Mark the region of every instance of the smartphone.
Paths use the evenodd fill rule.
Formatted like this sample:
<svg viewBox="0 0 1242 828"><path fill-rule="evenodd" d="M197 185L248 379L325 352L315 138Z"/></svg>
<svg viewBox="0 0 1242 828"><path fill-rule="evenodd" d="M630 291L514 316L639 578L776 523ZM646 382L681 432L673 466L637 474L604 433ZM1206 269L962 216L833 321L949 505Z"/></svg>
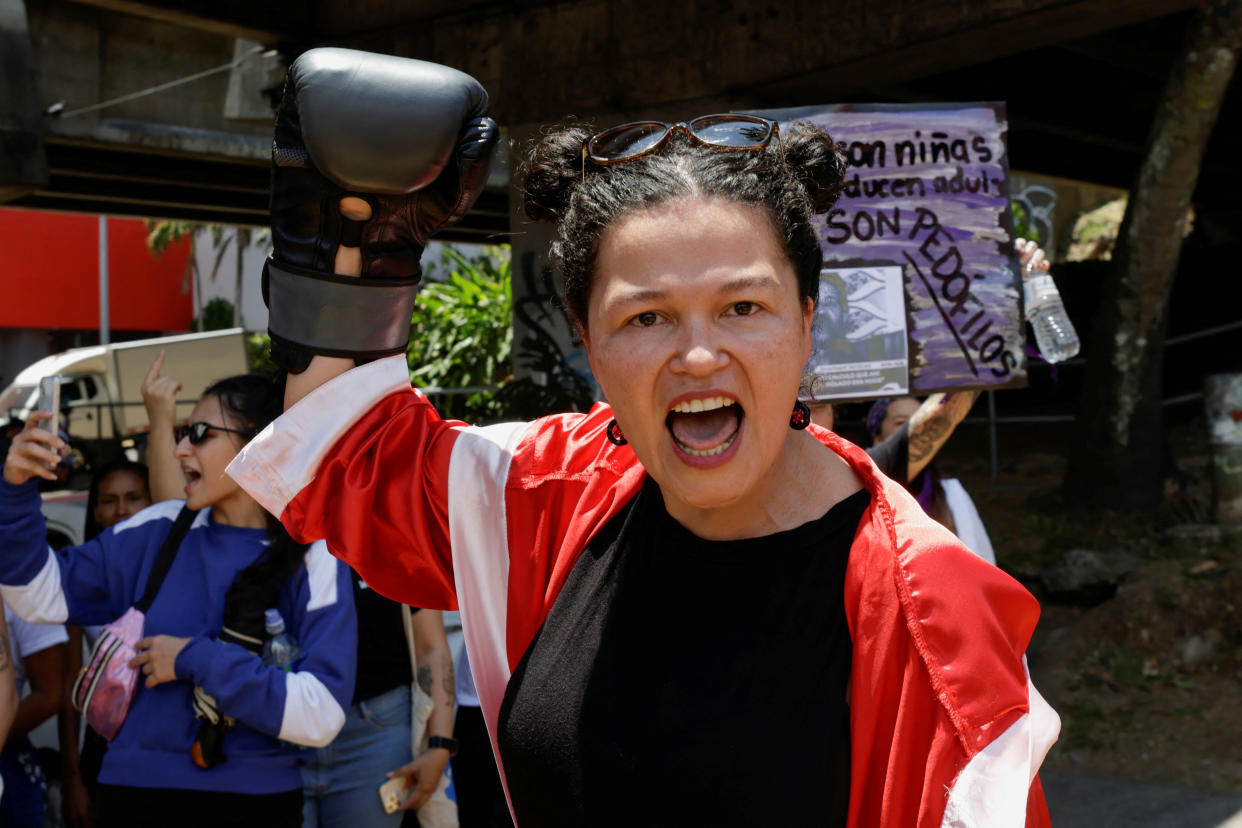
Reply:
<svg viewBox="0 0 1242 828"><path fill-rule="evenodd" d="M40 426L54 435L59 435L60 419L61 380L58 375L41 378L37 410L51 412L52 417Z"/></svg>
<svg viewBox="0 0 1242 828"><path fill-rule="evenodd" d="M414 785L410 784L410 779L403 776L398 776L384 783L379 789L381 802L386 814L391 814L403 807L415 791Z"/></svg>

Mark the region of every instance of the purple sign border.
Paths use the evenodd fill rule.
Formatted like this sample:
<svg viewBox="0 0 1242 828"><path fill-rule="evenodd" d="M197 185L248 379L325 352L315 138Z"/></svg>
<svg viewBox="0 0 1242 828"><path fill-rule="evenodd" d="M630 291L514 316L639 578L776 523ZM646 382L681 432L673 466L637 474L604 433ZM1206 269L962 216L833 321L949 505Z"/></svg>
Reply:
<svg viewBox="0 0 1242 828"><path fill-rule="evenodd" d="M783 123L805 119L824 128L848 148L847 182L852 188L819 223L826 267L896 265L904 268L911 393L971 388L997 389L1027 385L1021 281L1013 248L1014 232L1008 197L1007 121L1004 102L927 104L839 104L751 112ZM932 162L915 158L915 147L926 154L931 143L937 141ZM852 208L855 232L863 217L868 235L852 233L848 219ZM908 140L897 142L891 140L898 125ZM944 184L945 192L934 192L931 183ZM892 211L882 216L877 204Z"/></svg>

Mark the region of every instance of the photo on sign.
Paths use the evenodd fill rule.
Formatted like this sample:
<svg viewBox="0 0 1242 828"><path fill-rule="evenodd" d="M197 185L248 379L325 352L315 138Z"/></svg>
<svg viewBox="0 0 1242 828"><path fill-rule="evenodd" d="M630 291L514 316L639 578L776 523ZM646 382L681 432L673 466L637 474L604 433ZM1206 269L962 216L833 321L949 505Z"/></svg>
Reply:
<svg viewBox="0 0 1242 828"><path fill-rule="evenodd" d="M906 319L902 268L895 265L825 268L821 271L817 308L812 327L813 346L807 372L813 375L812 395L820 400L873 397L908 393L908 358Z"/></svg>
<svg viewBox="0 0 1242 828"><path fill-rule="evenodd" d="M831 134L845 156L846 168L841 195L818 222L825 267L846 270L852 265L893 265L903 269L909 393L923 394L949 390L1018 387L1027 384L1024 355L1025 327L1021 312L1021 279L1016 266L1013 221L1009 205L1008 122L1003 101L894 104L837 104L758 112L785 124L807 120ZM864 393L858 388L831 395L848 397ZM848 387L844 377L834 375L833 381ZM835 364L835 360L820 358L816 363ZM868 362L884 361L868 354Z"/></svg>

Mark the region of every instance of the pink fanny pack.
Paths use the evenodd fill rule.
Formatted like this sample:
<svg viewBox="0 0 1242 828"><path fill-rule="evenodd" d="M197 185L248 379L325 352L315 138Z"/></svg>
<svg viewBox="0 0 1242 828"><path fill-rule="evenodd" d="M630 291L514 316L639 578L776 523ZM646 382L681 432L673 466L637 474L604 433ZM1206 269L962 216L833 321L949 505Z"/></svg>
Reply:
<svg viewBox="0 0 1242 828"><path fill-rule="evenodd" d="M78 711L84 712L91 727L109 741L113 739L123 724L136 691L140 673L128 664L136 655L136 643L143 638L145 615L135 607L130 607L121 618L108 624L101 632L88 663L79 674L72 691L73 704Z"/></svg>
<svg viewBox="0 0 1242 828"><path fill-rule="evenodd" d="M128 664L137 654L136 645L144 637L145 617L170 567L179 545L196 515L196 511L183 508L158 554L149 576L143 596L119 618L103 628L86 665L82 668L72 690L72 700L75 708L84 714L91 727L107 740L112 740L121 729L138 688L140 672Z"/></svg>

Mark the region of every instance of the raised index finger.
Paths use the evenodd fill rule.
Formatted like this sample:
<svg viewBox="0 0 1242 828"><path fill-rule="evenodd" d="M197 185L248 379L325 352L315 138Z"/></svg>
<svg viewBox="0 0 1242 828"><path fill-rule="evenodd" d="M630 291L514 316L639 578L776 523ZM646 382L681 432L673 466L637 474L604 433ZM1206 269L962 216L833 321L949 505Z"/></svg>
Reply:
<svg viewBox="0 0 1242 828"><path fill-rule="evenodd" d="M162 367L166 354L166 350L161 350L149 370L146 379L147 384L151 383L160 376Z"/></svg>

